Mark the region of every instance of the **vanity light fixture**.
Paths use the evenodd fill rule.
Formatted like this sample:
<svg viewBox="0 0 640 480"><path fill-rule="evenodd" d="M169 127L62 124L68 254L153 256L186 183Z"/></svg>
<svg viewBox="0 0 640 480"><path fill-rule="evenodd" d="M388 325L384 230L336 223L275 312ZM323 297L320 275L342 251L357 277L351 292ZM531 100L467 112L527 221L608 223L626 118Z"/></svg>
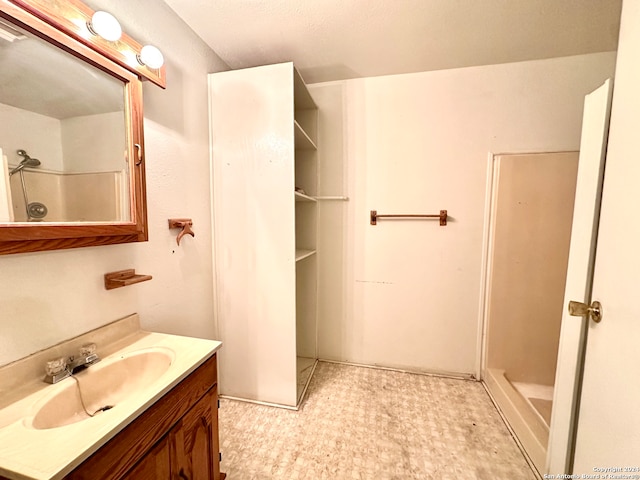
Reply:
<svg viewBox="0 0 640 480"><path fill-rule="evenodd" d="M122 35L122 29L117 19L109 13L104 11L97 11L92 14L91 20L87 23L88 30L94 35L99 36L108 41L114 42L120 39Z"/></svg>
<svg viewBox="0 0 640 480"><path fill-rule="evenodd" d="M141 48L140 54L137 55L137 59L140 64L148 67L152 69L157 69L161 68L164 63L164 58L160 50L156 47L152 45L146 45Z"/></svg>

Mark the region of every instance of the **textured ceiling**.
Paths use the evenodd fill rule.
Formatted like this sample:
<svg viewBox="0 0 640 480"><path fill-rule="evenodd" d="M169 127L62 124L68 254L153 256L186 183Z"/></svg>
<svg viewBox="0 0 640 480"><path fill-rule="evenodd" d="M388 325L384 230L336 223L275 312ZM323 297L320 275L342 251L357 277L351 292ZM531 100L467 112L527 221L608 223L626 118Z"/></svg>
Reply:
<svg viewBox="0 0 640 480"><path fill-rule="evenodd" d="M164 0L233 69L289 61L294 62L308 83L362 77L511 62L616 50L622 0Z"/></svg>

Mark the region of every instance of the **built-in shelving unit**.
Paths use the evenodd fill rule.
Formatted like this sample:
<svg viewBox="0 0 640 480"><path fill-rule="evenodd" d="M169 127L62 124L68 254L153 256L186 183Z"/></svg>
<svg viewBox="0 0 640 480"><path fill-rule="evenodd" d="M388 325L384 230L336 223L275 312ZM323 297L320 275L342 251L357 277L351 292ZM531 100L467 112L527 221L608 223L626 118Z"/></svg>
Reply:
<svg viewBox="0 0 640 480"><path fill-rule="evenodd" d="M317 249L317 172L318 110L300 75L291 62L211 74L209 78L212 144L216 151L213 161L213 201L218 325L225 347L220 356L220 395L294 408L301 402L317 360L316 327L318 254Z"/></svg>
<svg viewBox="0 0 640 480"><path fill-rule="evenodd" d="M318 109L298 71L294 67L294 130L295 152L295 188L302 188L305 193L295 192L296 242L296 348L297 380L297 402L301 401L314 369L317 356L316 333L317 258L316 251L317 223L317 201L314 197L317 193L317 139Z"/></svg>

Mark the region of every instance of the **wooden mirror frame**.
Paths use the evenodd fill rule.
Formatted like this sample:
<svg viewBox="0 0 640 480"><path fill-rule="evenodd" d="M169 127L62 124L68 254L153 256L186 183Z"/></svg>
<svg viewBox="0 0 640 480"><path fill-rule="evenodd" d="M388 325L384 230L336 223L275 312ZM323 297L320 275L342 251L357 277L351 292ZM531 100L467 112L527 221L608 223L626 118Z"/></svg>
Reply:
<svg viewBox="0 0 640 480"><path fill-rule="evenodd" d="M77 0L0 0L0 17L22 28L122 81L124 86L127 148L127 155L131 182L129 188L130 222L94 222L0 223L0 255L144 241L148 239L143 129L142 79L147 79L164 88L165 84L165 68L151 69L137 62L136 56L142 46L125 34L116 42L109 42L97 36L88 35L86 26L94 11Z"/></svg>

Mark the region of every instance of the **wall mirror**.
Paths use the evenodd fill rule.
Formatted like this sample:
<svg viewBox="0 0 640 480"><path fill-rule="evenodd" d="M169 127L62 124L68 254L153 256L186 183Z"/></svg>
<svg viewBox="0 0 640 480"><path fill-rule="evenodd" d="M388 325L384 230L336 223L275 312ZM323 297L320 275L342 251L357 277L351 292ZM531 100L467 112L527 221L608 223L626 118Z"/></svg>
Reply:
<svg viewBox="0 0 640 480"><path fill-rule="evenodd" d="M0 254L6 254L141 241L147 240L145 180L141 81L147 78L164 88L164 67L150 68L139 61L140 45L125 34L116 40L106 40L91 30L92 10L77 0L0 0Z"/></svg>

